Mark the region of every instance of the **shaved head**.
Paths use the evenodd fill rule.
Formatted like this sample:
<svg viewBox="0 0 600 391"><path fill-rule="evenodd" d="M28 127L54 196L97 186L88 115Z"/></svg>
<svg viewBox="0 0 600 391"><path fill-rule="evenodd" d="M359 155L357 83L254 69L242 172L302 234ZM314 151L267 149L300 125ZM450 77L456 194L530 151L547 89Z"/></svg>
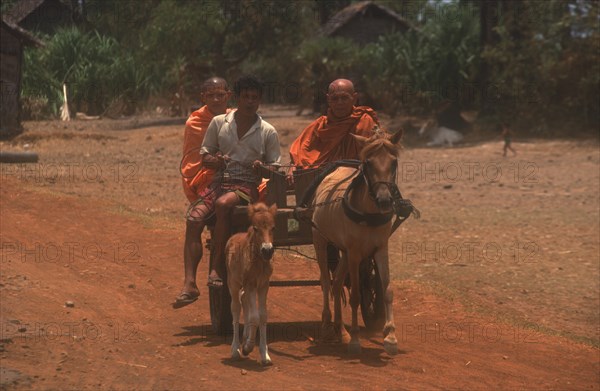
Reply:
<svg viewBox="0 0 600 391"><path fill-rule="evenodd" d="M338 79L330 83L328 91L330 94L336 92L346 92L350 94L352 94L355 92L353 82L347 79Z"/></svg>
<svg viewBox="0 0 600 391"><path fill-rule="evenodd" d="M228 84L223 78L217 77L211 77L203 82L201 86L201 99L203 102L214 115L223 114L227 111L227 103L231 95Z"/></svg>
<svg viewBox="0 0 600 391"><path fill-rule="evenodd" d="M327 101L329 108L329 112L328 116L331 118L336 118L340 119L351 115L355 103L356 103L358 95L355 91L353 83L347 79L336 79L329 86L327 97Z"/></svg>
<svg viewBox="0 0 600 391"><path fill-rule="evenodd" d="M229 90L229 87L225 79L218 77L212 77L207 79L202 83L201 88L201 92L204 92L210 89L214 89L215 88L220 87L227 91Z"/></svg>

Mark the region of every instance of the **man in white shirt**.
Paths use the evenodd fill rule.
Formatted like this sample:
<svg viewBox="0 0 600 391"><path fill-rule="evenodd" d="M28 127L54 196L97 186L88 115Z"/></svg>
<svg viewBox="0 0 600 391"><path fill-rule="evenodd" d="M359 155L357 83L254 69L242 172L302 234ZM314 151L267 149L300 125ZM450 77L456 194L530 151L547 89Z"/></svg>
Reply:
<svg viewBox="0 0 600 391"><path fill-rule="evenodd" d="M224 269L225 246L229 235L230 225L230 217L233 207L241 203L250 203L257 200L257 186L260 182L259 168L264 164L279 166L281 156L277 131L256 113L262 98L262 85L255 77L247 76L239 79L233 87L239 108L226 114L215 116L208 127L200 152L204 166L218 170L211 185L203 191L199 200L190 207L188 214L184 252L185 275L184 288L172 307L179 308L195 301L200 294L195 281L197 267L202 256L201 234L208 218L215 214L216 220L213 236L215 253L214 260L209 276L208 285L218 287L224 285L220 274Z"/></svg>

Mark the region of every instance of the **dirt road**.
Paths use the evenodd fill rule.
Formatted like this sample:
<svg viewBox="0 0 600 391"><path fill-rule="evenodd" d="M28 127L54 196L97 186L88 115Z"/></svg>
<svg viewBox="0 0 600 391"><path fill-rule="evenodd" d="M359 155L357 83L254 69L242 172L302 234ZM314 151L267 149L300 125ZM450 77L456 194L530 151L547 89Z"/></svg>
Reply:
<svg viewBox="0 0 600 391"><path fill-rule="evenodd" d="M47 172L40 181L35 175L3 171L0 195L2 258L0 273L1 383L5 389L444 389L600 389L600 356L597 348L574 341L597 339L597 287L593 281L597 274L596 211L597 195L594 191L598 151L561 143L545 149L534 145L520 147L540 168L539 182L532 187L512 181L461 180L450 183L409 177L402 191L427 213L423 221L406 223L399 234L411 247L395 241L395 292L395 317L400 354L391 358L383 351L381 334L361 331L362 355L348 355L344 346L319 343L320 293L318 288L271 288L269 299L269 344L274 366L263 369L257 362L257 351L244 361L229 361L230 337L220 337L211 332L206 288L197 303L176 311L169 306L180 287L183 233L180 215L185 206L175 171L163 176L152 175L168 162L176 161L180 128L161 128L149 134L141 131L90 132L73 130L73 136L54 139L32 130L17 146L32 143L47 155L42 164L79 161L110 162L113 169L127 157L140 163L146 153L167 156L158 163L145 162L134 183L114 180L115 171L101 181L51 181ZM482 254L448 260L448 253L423 251L421 244L433 242L446 246L478 239L482 246L493 238L502 246L524 236L540 248L514 265ZM549 149L566 149L565 164L592 172L590 183L568 186L572 197L582 202L572 206L568 219L556 220L557 211L549 210L540 217L532 207L548 208L564 199L558 190L553 197L536 194L553 187L562 189L578 179L578 172L570 178L544 170ZM317 278L315 262L281 252L276 257L275 278ZM486 145L444 153L450 162L469 152L473 161L487 162L476 153L491 153ZM406 150L407 162L433 161L434 151ZM519 214L511 220L502 213L504 195L519 199L519 205L506 201ZM464 204L450 211L437 205L441 200L459 200ZM552 335L557 331L571 333L575 338ZM568 259L562 251L573 251Z"/></svg>

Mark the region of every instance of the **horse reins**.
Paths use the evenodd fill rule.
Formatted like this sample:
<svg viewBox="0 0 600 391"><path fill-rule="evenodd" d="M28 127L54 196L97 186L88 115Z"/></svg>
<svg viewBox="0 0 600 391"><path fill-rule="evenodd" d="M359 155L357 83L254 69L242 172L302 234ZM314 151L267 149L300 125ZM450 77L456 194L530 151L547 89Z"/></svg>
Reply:
<svg viewBox="0 0 600 391"><path fill-rule="evenodd" d="M318 186L325 177L336 169L341 166L351 166L357 168L357 171L350 176L356 175L349 185L346 189L343 196L332 200L314 204L310 207L311 209L341 201L343 209L347 217L358 224L373 226L380 226L390 222L395 214L396 218L392 225L390 236L394 233L397 228L412 214L418 219L420 216L420 211L407 199L403 199L396 183L380 181L370 183L367 173L367 162L349 161L344 161L330 167L323 173L316 178L305 193L301 203L301 207L309 208L308 204L311 201ZM352 207L349 201L349 195L351 191L362 183L367 186L369 195L375 201L374 187L379 184L383 184L388 187L392 195L393 211L386 213L364 213ZM392 177L395 179L397 175L397 162L394 163ZM311 218L311 225L318 230ZM349 177L342 179L346 181Z"/></svg>
<svg viewBox="0 0 600 391"><path fill-rule="evenodd" d="M398 187L395 182L387 182L381 181L370 183L366 170L368 163L363 162L359 168L361 175L357 176L346 190L342 201L345 214L353 221L359 224L374 226L379 226L388 223L395 214L396 218L390 232L390 237L394 232L412 213L418 220L420 217L420 211L407 199L403 199ZM387 186L392 196L393 211L388 213L363 213L353 208L350 204L348 198L351 190L360 184L362 181L368 188L369 196L375 201L374 187L378 184L383 184ZM397 161L392 168L393 173L392 177L396 180L397 168Z"/></svg>

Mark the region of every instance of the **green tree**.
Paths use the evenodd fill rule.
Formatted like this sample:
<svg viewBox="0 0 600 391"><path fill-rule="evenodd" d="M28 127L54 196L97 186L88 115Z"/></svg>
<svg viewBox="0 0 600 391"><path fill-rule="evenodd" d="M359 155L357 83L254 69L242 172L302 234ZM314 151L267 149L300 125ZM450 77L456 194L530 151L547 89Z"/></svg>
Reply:
<svg viewBox="0 0 600 391"><path fill-rule="evenodd" d="M25 72L23 80L23 96L35 97L47 101L50 111L56 114L62 103L62 84L67 83L69 100L73 110L85 112L89 114L102 114L112 105L119 105L122 113L131 114L148 96L152 89L152 84L143 67L136 62L132 54L124 51L115 39L95 33L85 33L76 28L61 29L50 39L46 41L46 46L41 49L27 49L25 56Z"/></svg>
<svg viewBox="0 0 600 391"><path fill-rule="evenodd" d="M183 82L188 86L193 85L198 86L200 80L210 75L217 73L230 79L237 77L244 69L244 65L249 64L247 68L257 70L251 63L259 62L271 68L277 67L277 75L286 76L286 60L307 32L310 19L310 8L302 3L287 3L260 0L232 2L228 1L200 0L189 2L180 2L164 0L154 8L150 17L150 22L142 32L141 45L142 58L149 63L154 63L158 73L176 75L183 66L185 77ZM178 77L167 82L172 89L182 82ZM282 61L278 64L273 64L272 58Z"/></svg>
<svg viewBox="0 0 600 391"><path fill-rule="evenodd" d="M499 24L495 31L498 35L497 44L485 46L482 56L490 67L490 83L498 93L491 97L492 116L505 119L509 117L526 129L546 134L560 126L575 130L577 122L592 127L597 126L599 120L600 82L600 65L598 56L600 40L598 25L598 3L593 1L550 1L546 2L524 1L500 14Z"/></svg>

